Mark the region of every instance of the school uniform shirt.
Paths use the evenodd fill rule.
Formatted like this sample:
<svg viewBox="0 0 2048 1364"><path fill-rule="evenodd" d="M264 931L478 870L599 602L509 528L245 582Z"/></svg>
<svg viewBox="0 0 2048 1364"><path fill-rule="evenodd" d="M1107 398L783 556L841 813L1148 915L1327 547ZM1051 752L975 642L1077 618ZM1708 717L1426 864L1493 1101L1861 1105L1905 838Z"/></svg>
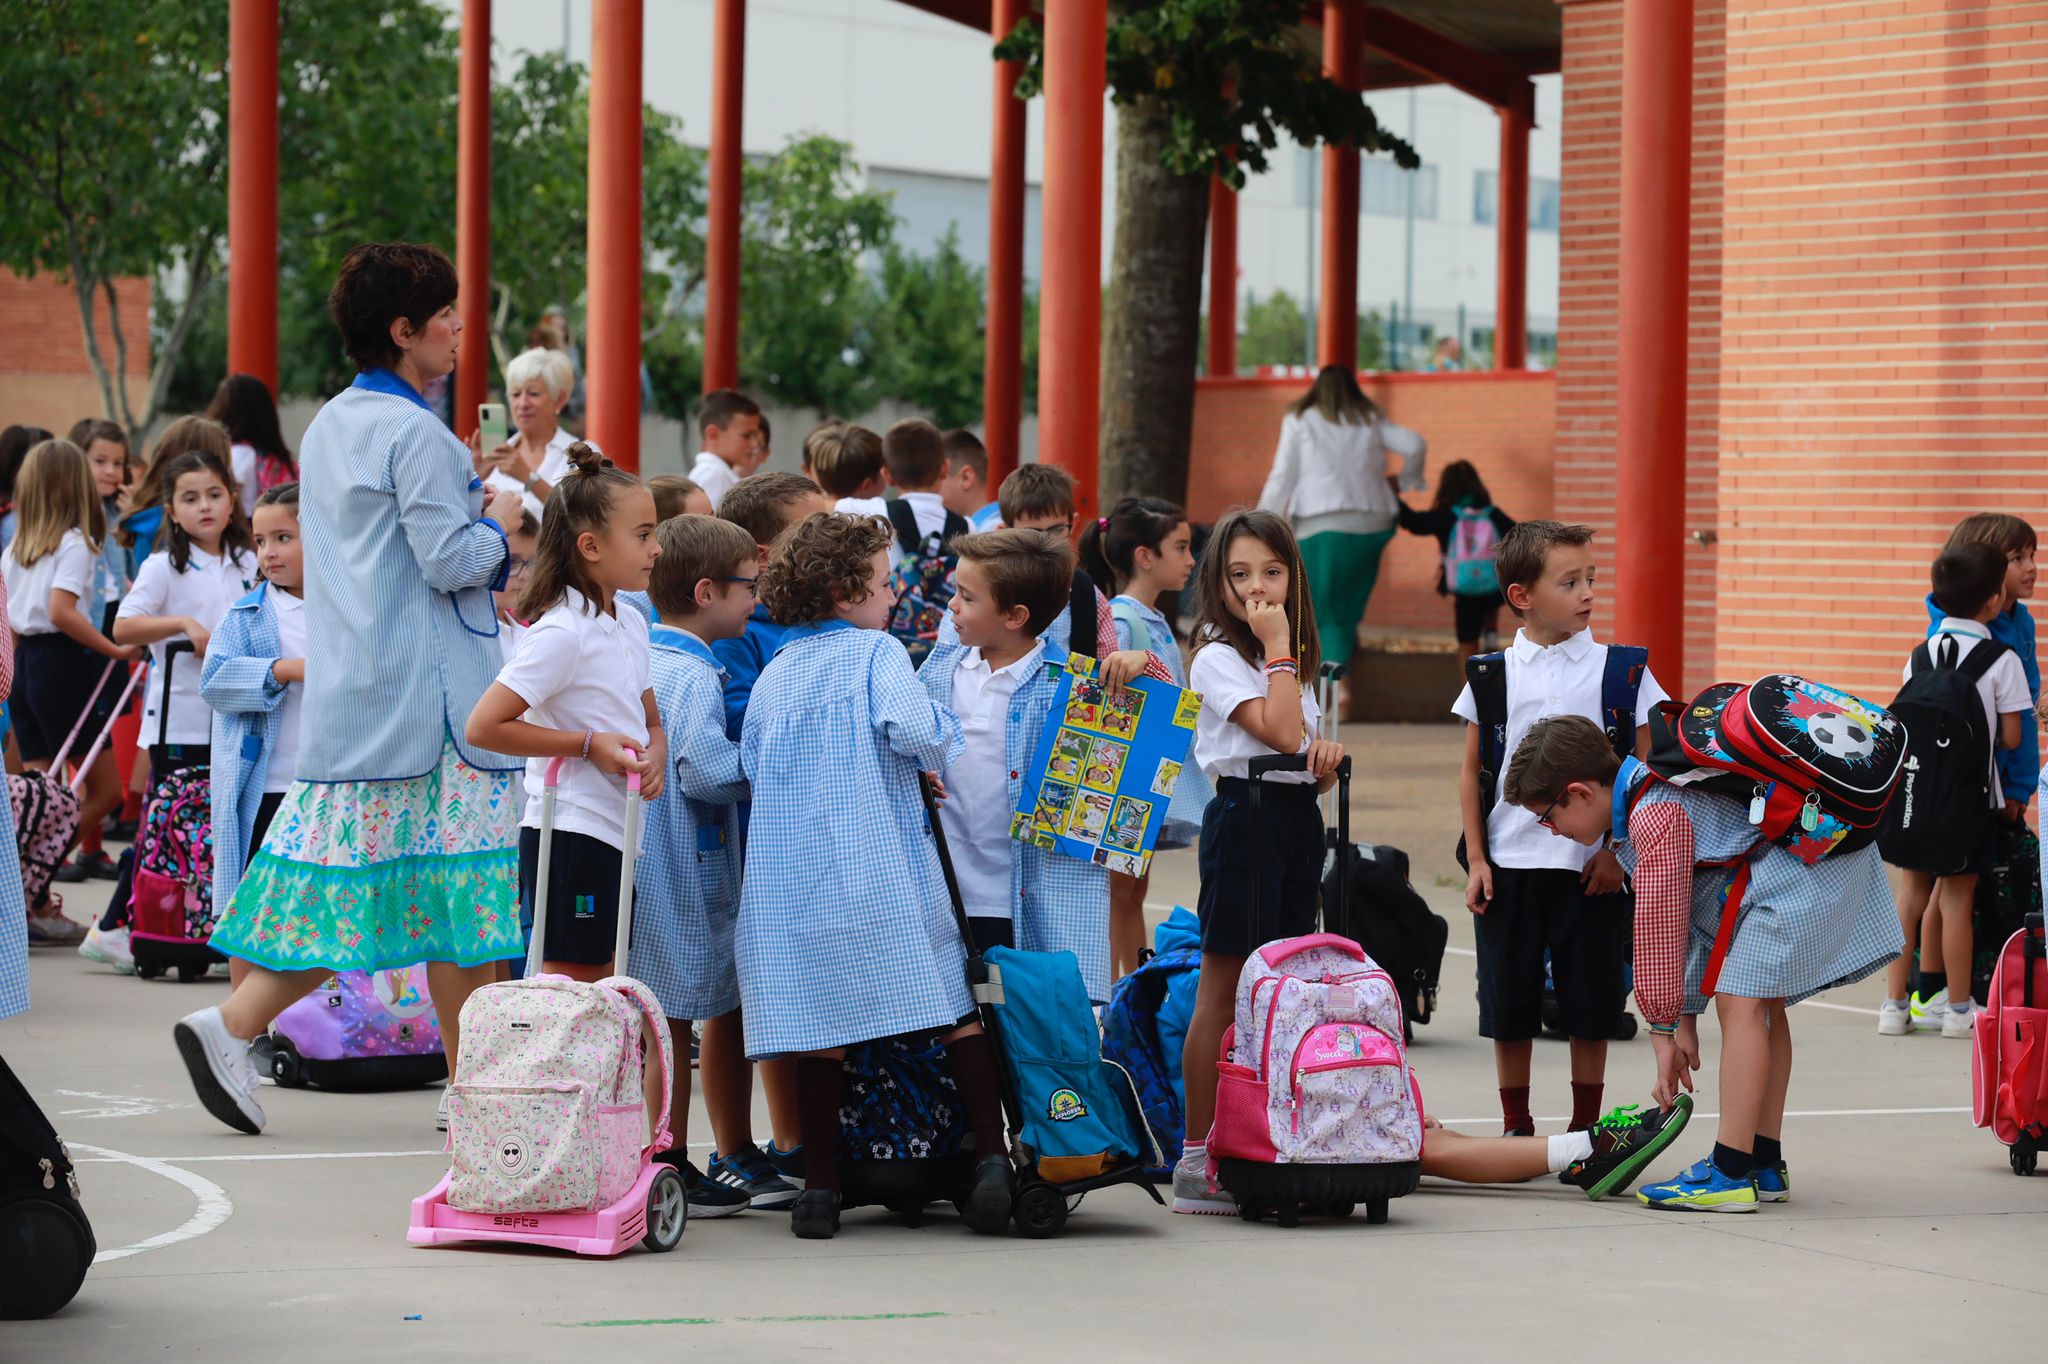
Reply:
<svg viewBox="0 0 2048 1364"><path fill-rule="evenodd" d="M295 775L304 687L302 682L287 683L277 709L278 721L276 740L267 766L264 789L265 793L282 793L290 787ZM265 594L274 613L279 639L279 659L304 659L306 644L306 631L304 599L272 585Z"/></svg>
<svg viewBox="0 0 2048 1364"><path fill-rule="evenodd" d="M1249 759L1277 752L1229 718L1242 703L1268 696L1262 661L1249 663L1227 642L1213 641L1197 649L1189 670L1188 687L1203 696L1193 748L1194 761L1212 780L1226 777L1247 778ZM1301 702L1305 733L1296 752L1305 753L1319 726L1320 712L1312 685L1302 687ZM1285 783L1312 783L1315 779L1306 772L1275 773L1263 780Z"/></svg>
<svg viewBox="0 0 2048 1364"><path fill-rule="evenodd" d="M1999 764L1998 734L2001 715L2032 710L2032 695L2019 657L2008 649L1975 684L1985 715L1993 749L1989 761L1989 806L1998 810L2006 799ZM1957 649L1956 660L1959 665L1977 646L1992 641L1989 626L1966 618L1944 617L1935 628L1926 645L1938 664L1946 651L1945 639L1954 639ZM1902 680L1911 679L1913 669L1910 656L1902 672ZM2030 723L2023 719L2022 729Z"/></svg>
<svg viewBox="0 0 2048 1364"><path fill-rule="evenodd" d="M1036 641L1026 654L1001 669L992 669L979 648L967 648L953 671L950 695L942 699L960 720L965 747L944 773L949 795L940 812L967 913L972 917L1012 918L1011 867L1009 827L1012 802L1007 775L1007 703L1032 671L1042 666L1044 646Z"/></svg>
<svg viewBox="0 0 2048 1364"><path fill-rule="evenodd" d="M255 587L258 573L254 554L212 556L193 546L184 571L173 568L168 550L154 553L143 563L115 618L189 616L210 632L218 626L232 605ZM211 712L201 695L201 661L183 653L172 664L168 646L187 637L180 634L149 645L151 675L144 681L145 701L140 740L147 746L159 743L203 745L211 742ZM160 713L165 693L163 680L167 666L170 674L168 723Z"/></svg>
<svg viewBox="0 0 2048 1364"><path fill-rule="evenodd" d="M288 597L265 583L233 604L215 630L199 674L201 697L213 711L210 795L214 845L213 886L216 905L230 905L253 851L254 825L263 795L288 785L295 772L297 756L281 752L280 727L287 692L303 692L302 684L281 684L272 666L278 658L294 656L283 642L279 607Z"/></svg>
<svg viewBox="0 0 2048 1364"><path fill-rule="evenodd" d="M927 537L942 532L946 521L947 511L941 494L927 491L902 492L898 496L913 512L920 537ZM882 514L887 515L886 504Z"/></svg>
<svg viewBox="0 0 2048 1364"><path fill-rule="evenodd" d="M24 568L17 560L14 543L9 544L0 565L6 585L9 623L17 636L56 633L49 611L49 601L52 590L66 590L76 595L81 612L95 627L99 624L92 591L97 559L81 530L74 529L65 531L56 550Z"/></svg>
<svg viewBox="0 0 2048 1364"><path fill-rule="evenodd" d="M503 664L510 664L516 654L519 641L523 636L527 627L501 613L498 618L498 643Z"/></svg>
<svg viewBox="0 0 2048 1364"><path fill-rule="evenodd" d="M104 499L105 523L109 531L101 544L95 565L94 582L94 596L98 609L86 613L95 626L103 626L108 608L116 606L128 587L130 579L126 553L114 538L113 530L119 519L119 508L115 499Z"/></svg>
<svg viewBox="0 0 2048 1364"><path fill-rule="evenodd" d="M886 499L881 497L870 498L842 497L835 504L834 511L848 515L863 515L872 516L887 522L888 518L887 503Z"/></svg>
<svg viewBox="0 0 2048 1364"><path fill-rule="evenodd" d="M547 483L552 490L571 469L568 454L569 447L578 439L559 426L543 450L541 459L534 473L537 480ZM522 482L505 471L495 469L483 480L490 489L519 492L524 506L538 523L544 516L544 503L536 493L527 489Z"/></svg>
<svg viewBox="0 0 2048 1364"><path fill-rule="evenodd" d="M707 495L715 512L720 501L740 480L740 474L725 460L711 451L700 451L689 474L690 479Z"/></svg>
<svg viewBox="0 0 2048 1364"><path fill-rule="evenodd" d="M632 610L605 615L572 587L561 600L528 627L513 658L496 679L528 704L527 721L551 729L620 733L646 742L648 731L644 696L651 686L648 624ZM558 830L583 834L624 850L626 780L604 773L589 761L577 760L563 764L558 781L554 826ZM547 758L534 758L527 761L525 827L538 829Z"/></svg>
<svg viewBox="0 0 2048 1364"><path fill-rule="evenodd" d="M1537 645L1520 629L1505 654L1507 711L1506 745L1492 810L1488 818L1486 858L1491 864L1516 869L1560 869L1581 872L1596 850L1551 833L1538 824L1534 813L1499 798L1509 762L1530 727L1541 718L1578 715L1604 727L1601 705L1607 646L1596 642L1589 628L1553 646ZM1636 712L1637 726L1644 726L1666 694L1646 666L1639 685ZM1480 722L1470 685L1464 687L1451 710L1468 724Z"/></svg>
<svg viewBox="0 0 2048 1364"><path fill-rule="evenodd" d="M753 688L778 649L789 628L772 621L764 604L756 602L741 636L715 642L711 646L714 656L724 671L724 702L727 734L735 741L739 739Z"/></svg>

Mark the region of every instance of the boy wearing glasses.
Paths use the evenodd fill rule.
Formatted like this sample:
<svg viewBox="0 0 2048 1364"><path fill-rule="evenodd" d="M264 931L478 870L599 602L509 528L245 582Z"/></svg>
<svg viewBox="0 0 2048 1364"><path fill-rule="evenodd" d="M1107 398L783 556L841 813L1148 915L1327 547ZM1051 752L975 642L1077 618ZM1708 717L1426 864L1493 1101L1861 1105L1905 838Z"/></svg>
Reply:
<svg viewBox="0 0 2048 1364"><path fill-rule="evenodd" d="M1521 523L1500 541L1495 560L1507 604L1523 622L1509 649L1467 660L1468 682L1452 709L1468 726L1459 797L1469 872L1466 901L1475 921L1481 1035L1493 1040L1505 1135L1531 1135L1530 1069L1533 1040L1541 1030L1547 954L1562 1028L1570 1040L1573 1131L1590 1127L1601 1112L1607 1044L1622 1029L1630 901L1615 853L1550 835L1551 812L1523 808L1500 798L1507 762L1533 724L1550 716L1580 716L1602 727L1622 753L1647 754L1648 717L1666 695L1647 669L1644 653L1596 643L1591 630L1595 572L1591 528L1540 520Z"/></svg>

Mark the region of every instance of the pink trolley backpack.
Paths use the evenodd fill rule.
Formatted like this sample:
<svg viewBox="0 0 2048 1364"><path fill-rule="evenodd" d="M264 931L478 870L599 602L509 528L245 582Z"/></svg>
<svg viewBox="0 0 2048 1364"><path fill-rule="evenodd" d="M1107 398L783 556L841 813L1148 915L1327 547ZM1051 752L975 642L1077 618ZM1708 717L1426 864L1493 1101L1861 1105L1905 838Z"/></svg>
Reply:
<svg viewBox="0 0 2048 1364"><path fill-rule="evenodd" d="M1995 1137L2007 1146L2011 1168L2016 1175L2033 1176L2040 1151L2048 1148L2048 943L2044 943L2043 913L2028 914L2023 928L2009 938L2000 951L1975 1029L1972 1075L1974 1121L1978 1126L1991 1128Z"/></svg>
<svg viewBox="0 0 2048 1364"><path fill-rule="evenodd" d="M138 978L154 979L174 970L182 983L200 979L225 958L209 946L219 907L214 904L210 766L205 763L179 763L174 756L164 769L155 771L135 844L131 907L131 941ZM166 744L172 675L179 656L195 652L190 640L178 639L168 642L163 662L159 707L160 725L156 753L173 752Z"/></svg>
<svg viewBox="0 0 2048 1364"><path fill-rule="evenodd" d="M1333 933L1268 942L1248 959L1239 980L1235 1022L1223 1037L1214 1122L1207 1144L1211 1176L1238 1201L1241 1217L1256 1222L1271 1212L1280 1226L1295 1226L1303 1212L1346 1218L1362 1201L1370 1224L1386 1222L1390 1199L1412 1193L1419 1183L1423 1131L1420 1090L1406 1062L1400 997L1392 980L1356 942ZM1248 773L1254 822L1260 817L1260 779L1268 772L1306 770L1301 754L1252 758ZM1349 849L1349 758L1339 766L1337 848ZM1341 898L1348 903L1349 858L1337 858ZM1261 922L1254 890L1253 924Z"/></svg>
<svg viewBox="0 0 2048 1364"><path fill-rule="evenodd" d="M414 1200L408 1238L414 1245L479 1240L541 1245L593 1256L615 1256L637 1243L653 1251L672 1251L686 1230L687 1204L680 1173L652 1156L668 1147L674 1060L668 1026L659 1004L647 986L620 973L593 984L542 973L551 841L558 776L565 759L555 758L545 768L533 926L525 979L486 986L472 995L461 1012L461 1046L448 1099L451 1170L432 1191ZM623 856L614 966L626 965L631 932L634 856ZM629 776L625 847L637 847L641 816L638 776ZM647 1114L643 1079L649 1060L661 1068L660 1110Z"/></svg>
<svg viewBox="0 0 2048 1364"><path fill-rule="evenodd" d="M436 1082L448 1075L437 1018L424 964L405 968L339 972L278 1016L270 1033L269 1071L280 1087L299 1087L310 1083L329 1091L361 1091L412 1088Z"/></svg>
<svg viewBox="0 0 2048 1364"><path fill-rule="evenodd" d="M32 911L43 903L55 873L77 840L80 817L79 790L142 673L133 670L105 725L80 762L77 776L68 782L62 776L71 751L94 706L120 662L109 660L82 713L46 772L29 770L6 776L25 903Z"/></svg>

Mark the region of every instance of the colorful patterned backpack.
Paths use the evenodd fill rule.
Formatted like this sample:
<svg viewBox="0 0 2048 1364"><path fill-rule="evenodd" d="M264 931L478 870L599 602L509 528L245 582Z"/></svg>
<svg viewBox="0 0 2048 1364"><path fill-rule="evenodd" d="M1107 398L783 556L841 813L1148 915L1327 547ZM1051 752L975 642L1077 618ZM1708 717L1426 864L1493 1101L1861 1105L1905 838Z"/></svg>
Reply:
<svg viewBox="0 0 2048 1364"><path fill-rule="evenodd" d="M437 1014L429 990L426 967L418 964L403 969L339 972L278 1016L273 1025L272 1074L280 1086L293 1087L309 1083L331 1090L369 1090L414 1087L443 1079L447 1073Z"/></svg>
<svg viewBox="0 0 2048 1364"><path fill-rule="evenodd" d="M955 591L954 575L959 560L948 548L953 537L966 531L966 520L949 511L941 531L920 537L912 508L900 498L889 503L889 517L900 554L891 573L891 588L897 600L887 626L889 633L904 643L914 666L921 666L936 643L940 626Z"/></svg>
<svg viewBox="0 0 2048 1364"><path fill-rule="evenodd" d="M133 925L136 936L203 944L209 939L217 918L213 895L213 839L211 823L210 767L201 764L171 769L158 775L149 792L143 826L137 838L133 893Z"/></svg>
<svg viewBox="0 0 2048 1364"><path fill-rule="evenodd" d="M1454 521L1447 539L1443 562L1444 590L1456 595L1488 596L1501 590L1495 558L1498 535L1491 507L1460 506L1454 509Z"/></svg>

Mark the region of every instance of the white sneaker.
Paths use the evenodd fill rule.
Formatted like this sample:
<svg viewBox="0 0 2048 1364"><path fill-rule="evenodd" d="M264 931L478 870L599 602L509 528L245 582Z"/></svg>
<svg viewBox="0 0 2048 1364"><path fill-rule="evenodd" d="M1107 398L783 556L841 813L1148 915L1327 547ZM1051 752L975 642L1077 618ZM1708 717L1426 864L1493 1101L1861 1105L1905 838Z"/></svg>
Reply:
<svg viewBox="0 0 2048 1364"><path fill-rule="evenodd" d="M1912 1020L1909 1007L1902 1003L1887 1000L1882 1003L1878 1014L1877 1031L1880 1036L1907 1036L1912 1031Z"/></svg>
<svg viewBox="0 0 2048 1364"><path fill-rule="evenodd" d="M1975 1006L1966 1008L1949 1007L1945 1010L1941 1025L1941 1036L1945 1038L1955 1038L1966 1039L1973 1037L1978 1010Z"/></svg>
<svg viewBox="0 0 2048 1364"><path fill-rule="evenodd" d="M209 1007L187 1015L174 1026L174 1038L204 1108L225 1124L252 1135L261 1132L267 1119L255 1095L261 1081L249 1056L249 1043L230 1035L218 1007Z"/></svg>
<svg viewBox="0 0 2048 1364"><path fill-rule="evenodd" d="M122 925L110 930L102 930L94 924L87 932L78 950L80 956L88 960L108 965L124 976L136 974L128 926Z"/></svg>
<svg viewBox="0 0 2048 1364"><path fill-rule="evenodd" d="M52 908L40 914L32 912L27 915L28 940L31 945L78 946L87 938L87 929L64 915L60 909Z"/></svg>
<svg viewBox="0 0 2048 1364"><path fill-rule="evenodd" d="M1171 1210L1175 1213L1202 1215L1237 1215L1238 1203L1231 1195L1211 1183L1206 1173L1206 1156L1199 1152L1184 1153L1173 1172Z"/></svg>
<svg viewBox="0 0 2048 1364"><path fill-rule="evenodd" d="M1913 1029L1917 1031L1940 1032L1949 1008L1949 994L1945 988L1924 999L1916 993L1910 997L1909 1006Z"/></svg>

